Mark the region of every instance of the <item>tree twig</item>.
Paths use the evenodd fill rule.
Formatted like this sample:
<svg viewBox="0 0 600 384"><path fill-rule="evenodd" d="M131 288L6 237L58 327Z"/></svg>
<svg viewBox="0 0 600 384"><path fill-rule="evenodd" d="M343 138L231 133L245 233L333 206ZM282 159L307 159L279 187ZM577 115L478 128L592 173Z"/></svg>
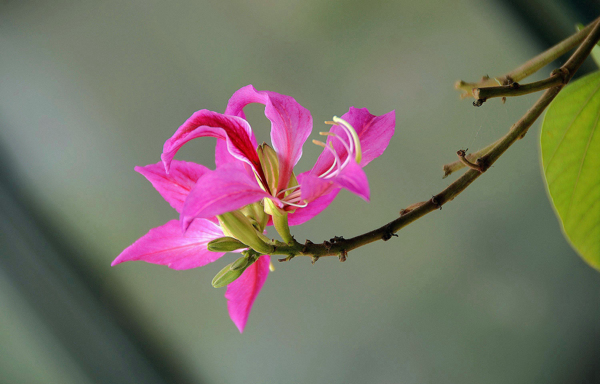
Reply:
<svg viewBox="0 0 600 384"><path fill-rule="evenodd" d="M465 98L474 96L472 90L476 88L490 87L499 85L504 86L514 82L518 82L536 72L540 69L579 45L589 34L593 27L600 19L600 17L576 33L551 48L540 54L513 70L502 76L494 78L484 77L480 82L467 82L460 80L455 83L455 88L463 91L461 97Z"/></svg>
<svg viewBox="0 0 600 384"><path fill-rule="evenodd" d="M561 71L557 71L552 73L550 77L542 80L526 84L521 84L514 82L508 85L492 87L473 88L472 93L474 98L482 102L488 99L498 97L512 97L525 95L543 90L566 83L566 73Z"/></svg>
<svg viewBox="0 0 600 384"><path fill-rule="evenodd" d="M339 238L334 242L325 241L319 245L307 240L305 244L300 244L294 239L287 244L280 242L276 242L274 254L293 256L311 256L313 263L323 256L337 256L344 261L348 252L361 246L380 240L389 240L399 230L429 213L441 208L446 203L452 200L457 196L496 162L503 153L518 140L524 136L532 125L558 94L580 66L600 38L600 18L594 22L591 30L583 42L569 59L559 70L565 73L566 81L546 90L537 101L518 122L514 124L506 135L496 142L488 152L476 161L480 169L470 169L445 189L426 202L414 204L415 208L405 212L398 218L381 227L355 237L347 239Z"/></svg>

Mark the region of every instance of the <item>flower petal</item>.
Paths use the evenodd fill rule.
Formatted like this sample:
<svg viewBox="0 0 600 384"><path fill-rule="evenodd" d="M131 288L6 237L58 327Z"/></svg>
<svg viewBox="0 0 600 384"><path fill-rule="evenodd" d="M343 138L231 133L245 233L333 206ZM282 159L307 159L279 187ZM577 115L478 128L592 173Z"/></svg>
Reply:
<svg viewBox="0 0 600 384"><path fill-rule="evenodd" d="M265 197L273 198L259 187L255 177L251 176L244 170L239 168L237 164L228 163L218 168L214 171L207 172L204 176L199 179L194 187L190 192L185 202L181 215L182 222L184 229L195 218L207 218L238 209L246 205L260 200Z"/></svg>
<svg viewBox="0 0 600 384"><path fill-rule="evenodd" d="M150 164L144 167L136 166L135 170L147 178L166 201L176 210L180 213L183 207L185 199L200 177L210 170L209 169L196 163L174 160L171 165L170 174L166 173L164 165L160 162L155 164Z"/></svg>
<svg viewBox="0 0 600 384"><path fill-rule="evenodd" d="M256 262L246 269L242 275L232 283L228 285L225 297L228 301L227 304L230 317L241 333L244 329L253 304L269 274L270 255L262 255Z"/></svg>
<svg viewBox="0 0 600 384"><path fill-rule="evenodd" d="M301 200L309 203L309 206L315 202L319 197L329 194L334 190L338 188L345 188L363 198L364 200L369 201L370 195L370 191L366 175L360 165L351 160L340 172L337 176L326 179L317 177L312 171L299 175L299 181L301 185ZM326 202L325 199L322 203Z"/></svg>
<svg viewBox="0 0 600 384"><path fill-rule="evenodd" d="M366 108L359 109L351 107L349 111L341 117L350 124L355 130L360 140L362 152L362 159L360 163L361 168L365 166L371 161L382 154L387 147L395 129L395 110L380 116L371 115ZM329 150L324 150L318 159L312 170L313 174L321 174L331 167L333 163L333 156ZM336 139L329 137L327 141L332 143L336 152L342 161L347 158L347 152L344 146ZM347 136L341 127L337 126L334 126L329 130L347 141Z"/></svg>
<svg viewBox="0 0 600 384"><path fill-rule="evenodd" d="M312 201L304 208L298 208L292 213L288 213L288 225L293 226L302 224L308 221L322 212L336 197L340 190L339 188L334 188L332 191L324 195L318 197Z"/></svg>
<svg viewBox="0 0 600 384"><path fill-rule="evenodd" d="M302 146L312 131L312 117L309 111L298 103L294 98L269 91L257 91L251 84L235 92L229 101L225 114L244 117L243 107L251 103L260 103L265 105L265 115L271 122L271 139L279 160L279 181L278 190L285 189L288 185L294 165L298 162L302 155Z"/></svg>
<svg viewBox="0 0 600 384"><path fill-rule="evenodd" d="M201 110L196 112L182 125L178 129L172 137L165 142L161 158L168 173L172 159L176 153L184 144L193 139L206 136L215 137L220 140L225 140L230 154L237 159L245 162L251 165L260 173L260 163L256 150L257 147L256 140L248 123L243 119L238 117L229 116L206 110Z"/></svg>
<svg viewBox="0 0 600 384"><path fill-rule="evenodd" d="M301 186L301 201L304 201L310 204L315 200L321 196L326 195L334 189L334 185L333 180L320 178L313 174L309 171L298 176L298 179Z"/></svg>
<svg viewBox="0 0 600 384"><path fill-rule="evenodd" d="M347 189L351 192L356 194L368 202L370 198L370 191L368 181L366 175L361 166L355 162L350 161L348 165L342 170L338 176L332 179L336 185Z"/></svg>
<svg viewBox="0 0 600 384"><path fill-rule="evenodd" d="M127 261L141 260L149 263L165 265L173 269L180 270L203 266L220 258L224 253L208 251L207 246L208 242L223 236L220 227L208 220L196 220L191 224L186 233L182 234L179 220L171 220L162 226L152 229L125 250L112 262L112 266Z"/></svg>

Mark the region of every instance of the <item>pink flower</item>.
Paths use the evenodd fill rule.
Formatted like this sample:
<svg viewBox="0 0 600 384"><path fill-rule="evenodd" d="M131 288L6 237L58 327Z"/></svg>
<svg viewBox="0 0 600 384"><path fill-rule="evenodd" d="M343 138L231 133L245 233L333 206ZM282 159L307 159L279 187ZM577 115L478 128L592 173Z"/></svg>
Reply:
<svg viewBox="0 0 600 384"><path fill-rule="evenodd" d="M394 133L395 111L379 116L371 115L367 109L352 108L340 118L334 118L325 143L314 142L324 148L314 167L296 177L292 169L302 156L302 147L312 130L312 119L310 112L290 97L267 91L257 91L249 85L235 92L229 101L224 114L203 110L194 113L166 142L161 156L164 168L157 164L137 168L180 214L180 223L174 220L152 230L121 253L112 265L131 260L139 260L166 265L175 269L186 269L205 265L221 257L225 253L208 251L207 242L231 234L222 215L240 210L253 224L260 236L267 222L273 224L286 242L291 238L288 226L304 223L324 210L333 200L342 187L368 201L370 194L367 178L362 168L372 160L382 154ZM269 272L269 255L262 255L242 273L239 278L228 285L226 295L230 316L240 331L244 329L251 308ZM212 171L200 165L174 160L175 153L188 141L205 136L218 138L215 153L216 170ZM272 149L264 143L259 147L242 109L249 103L265 104L265 115L271 122ZM219 217L221 227L215 218Z"/></svg>

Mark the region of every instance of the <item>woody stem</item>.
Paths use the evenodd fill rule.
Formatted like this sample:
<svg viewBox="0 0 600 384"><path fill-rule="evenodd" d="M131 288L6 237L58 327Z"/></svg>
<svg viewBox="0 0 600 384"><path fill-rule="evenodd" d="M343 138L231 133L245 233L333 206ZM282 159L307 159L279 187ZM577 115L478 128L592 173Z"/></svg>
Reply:
<svg viewBox="0 0 600 384"><path fill-rule="evenodd" d="M444 204L452 200L461 193L494 163L498 160L507 149L524 136L532 125L571 78L600 39L600 18L587 28L588 32L583 41L569 59L559 70L565 75L564 81L546 90L532 107L514 124L506 135L492 145L490 149L478 161L479 169L470 169L445 189L425 202L394 220L376 229L349 239L339 239L334 242L325 241L319 245L308 241L303 245L294 240L287 244L280 243L275 245L275 249L271 254L303 256L310 256L315 260L323 256L344 255L349 251L378 240L389 240L394 233L429 213L441 208Z"/></svg>

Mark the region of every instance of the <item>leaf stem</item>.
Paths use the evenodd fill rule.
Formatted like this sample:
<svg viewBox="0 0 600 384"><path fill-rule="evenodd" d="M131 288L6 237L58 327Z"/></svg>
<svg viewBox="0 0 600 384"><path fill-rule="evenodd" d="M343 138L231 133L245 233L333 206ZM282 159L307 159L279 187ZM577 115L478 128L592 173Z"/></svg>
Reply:
<svg viewBox="0 0 600 384"><path fill-rule="evenodd" d="M506 135L492 145L485 155L476 159L478 170L470 169L445 189L426 202L411 205L416 207L410 210L404 210L400 217L376 229L349 239L336 237L320 244L316 244L308 240L303 245L294 240L287 244L279 242L274 245L275 250L270 254L276 254L292 256L310 256L314 262L324 256L339 256L341 260L345 260L347 252L367 244L380 240L388 241L399 230L429 213L442 208L442 206L456 197L496 162L504 152L518 140L524 137L527 131L558 94L580 66L600 37L600 19L597 19L583 42L569 59L559 70L565 73L566 81L546 90L532 107L527 111L523 117L514 124Z"/></svg>

